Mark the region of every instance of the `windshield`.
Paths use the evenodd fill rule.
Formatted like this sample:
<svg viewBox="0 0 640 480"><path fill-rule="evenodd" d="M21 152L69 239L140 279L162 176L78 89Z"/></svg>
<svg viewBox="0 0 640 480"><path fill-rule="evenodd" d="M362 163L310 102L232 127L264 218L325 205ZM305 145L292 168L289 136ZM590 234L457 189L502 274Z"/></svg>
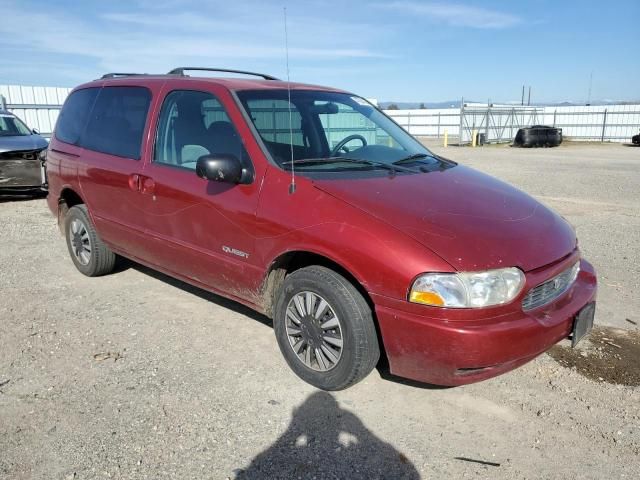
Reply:
<svg viewBox="0 0 640 480"><path fill-rule="evenodd" d="M407 167L417 165L441 168L445 162L435 156L404 130L364 99L350 94L307 90L292 90L290 103L287 90L261 90L257 91L239 91L237 95L274 161L283 168L291 168L292 164L303 171L310 170L345 170L380 169L398 162ZM414 172L404 167L403 171Z"/></svg>
<svg viewBox="0 0 640 480"><path fill-rule="evenodd" d="M0 113L0 136L24 136L32 134L31 130L20 120L16 117L12 115Z"/></svg>

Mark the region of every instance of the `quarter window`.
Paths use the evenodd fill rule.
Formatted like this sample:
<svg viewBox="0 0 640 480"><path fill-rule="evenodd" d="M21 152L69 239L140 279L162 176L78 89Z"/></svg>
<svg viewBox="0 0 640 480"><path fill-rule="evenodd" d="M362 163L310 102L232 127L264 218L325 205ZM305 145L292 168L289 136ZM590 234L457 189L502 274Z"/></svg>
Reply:
<svg viewBox="0 0 640 480"><path fill-rule="evenodd" d="M94 103L100 89L98 88L88 88L74 91L67 99L59 115L55 129L55 137L63 142L71 144L78 144L81 136Z"/></svg>
<svg viewBox="0 0 640 480"><path fill-rule="evenodd" d="M221 154L234 155L248 168L250 163L241 139L224 108L217 98L210 93L184 90L169 93L163 103L159 119L154 157L154 162L188 169L195 170L197 161L200 156Z"/></svg>

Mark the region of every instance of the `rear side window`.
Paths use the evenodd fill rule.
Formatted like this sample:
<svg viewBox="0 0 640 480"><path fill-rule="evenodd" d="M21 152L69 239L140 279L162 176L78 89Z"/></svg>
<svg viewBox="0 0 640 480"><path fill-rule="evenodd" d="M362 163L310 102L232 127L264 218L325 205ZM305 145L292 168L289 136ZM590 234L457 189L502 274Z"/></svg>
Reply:
<svg viewBox="0 0 640 480"><path fill-rule="evenodd" d="M80 141L81 146L88 149L121 157L138 160L140 159L142 138L151 99L151 94L147 88L141 87L103 87L96 100L85 131Z"/></svg>
<svg viewBox="0 0 640 480"><path fill-rule="evenodd" d="M64 104L59 116L55 129L55 137L63 142L71 144L78 144L81 136L94 103L100 89L98 88L88 88L77 90L70 95Z"/></svg>

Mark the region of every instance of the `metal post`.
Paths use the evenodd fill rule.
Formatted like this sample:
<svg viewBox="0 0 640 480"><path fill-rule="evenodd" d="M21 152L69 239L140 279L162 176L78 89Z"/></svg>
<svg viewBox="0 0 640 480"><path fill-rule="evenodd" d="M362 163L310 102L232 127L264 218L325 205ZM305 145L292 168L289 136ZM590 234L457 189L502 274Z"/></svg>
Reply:
<svg viewBox="0 0 640 480"><path fill-rule="evenodd" d="M515 122L516 124L517 119L515 116L515 108L512 108L512 110L510 116L507 121L509 125L509 130L510 138L512 139L514 138L513 131Z"/></svg>
<svg viewBox="0 0 640 480"><path fill-rule="evenodd" d="M607 109L605 108L603 116L602 132L601 137L601 142L604 142L605 136L606 123L607 115Z"/></svg>
<svg viewBox="0 0 640 480"><path fill-rule="evenodd" d="M440 133L441 115L439 111L438 113L438 119L437 134L437 138L440 138Z"/></svg>
<svg viewBox="0 0 640 480"><path fill-rule="evenodd" d="M557 109L554 110L553 121L553 126L555 129L556 123L556 121Z"/></svg>
<svg viewBox="0 0 640 480"><path fill-rule="evenodd" d="M5 110L7 110L7 105L5 97L2 95L0 95L0 109Z"/></svg>
<svg viewBox="0 0 640 480"><path fill-rule="evenodd" d="M458 144L462 146L463 136L463 129L464 109L464 97L462 97L461 100L460 108L459 125L459 140Z"/></svg>
<svg viewBox="0 0 640 480"><path fill-rule="evenodd" d="M488 103L487 106L486 118L485 133L485 142L488 142L489 138L489 123L491 114L490 109L490 103Z"/></svg>
<svg viewBox="0 0 640 480"><path fill-rule="evenodd" d="M411 117L411 113L410 110L407 114L407 129L406 129L409 134L410 132L410 127Z"/></svg>

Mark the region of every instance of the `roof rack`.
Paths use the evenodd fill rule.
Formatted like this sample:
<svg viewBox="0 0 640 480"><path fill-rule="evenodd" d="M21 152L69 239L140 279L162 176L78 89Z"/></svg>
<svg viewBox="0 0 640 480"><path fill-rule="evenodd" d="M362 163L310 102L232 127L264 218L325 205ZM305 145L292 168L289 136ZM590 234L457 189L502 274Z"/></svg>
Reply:
<svg viewBox="0 0 640 480"><path fill-rule="evenodd" d="M101 79L105 79L112 78L130 76L140 76L147 75L149 74L139 73L121 73L116 72L112 73L109 73L102 75Z"/></svg>
<svg viewBox="0 0 640 480"><path fill-rule="evenodd" d="M279 80L279 79L270 75L259 73L247 71L228 69L213 68L195 67L179 67L171 70L168 74L173 75L177 75L186 76L184 72L185 70L192 71L203 71L220 72L241 74L261 77L267 80Z"/></svg>

